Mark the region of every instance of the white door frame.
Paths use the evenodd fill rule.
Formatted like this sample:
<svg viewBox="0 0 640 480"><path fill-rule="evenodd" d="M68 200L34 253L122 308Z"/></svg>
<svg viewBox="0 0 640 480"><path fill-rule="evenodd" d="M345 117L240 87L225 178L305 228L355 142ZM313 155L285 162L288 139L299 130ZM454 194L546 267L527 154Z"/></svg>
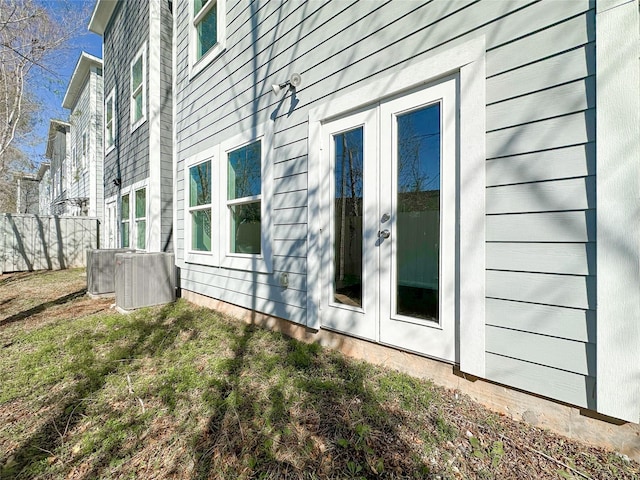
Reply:
<svg viewBox="0 0 640 480"><path fill-rule="evenodd" d="M321 144L323 123L389 97L457 72L460 77L458 96L459 108L459 134L458 185L464 185L464 192L459 192L459 211L457 217L459 228L457 244L457 275L456 318L461 323L456 339L461 371L480 377L485 377L485 213L486 92L485 38L480 36L450 48L438 50L419 61L409 61L391 72L343 94L331 96L327 101L309 112L308 185L308 246L307 269L308 286L307 303L307 327L314 329L320 328L322 258L321 254L320 195L321 163L323 155Z"/></svg>

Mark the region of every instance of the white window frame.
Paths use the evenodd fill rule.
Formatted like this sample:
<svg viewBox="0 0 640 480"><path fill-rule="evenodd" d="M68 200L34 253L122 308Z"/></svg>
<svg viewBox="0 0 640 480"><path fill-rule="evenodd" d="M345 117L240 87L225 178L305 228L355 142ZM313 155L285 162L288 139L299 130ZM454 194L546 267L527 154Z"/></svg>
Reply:
<svg viewBox="0 0 640 480"><path fill-rule="evenodd" d="M190 157L184 162L183 177L183 193L184 197L183 217L185 233L184 246L185 262L221 267L230 269L266 273L273 273L272 256L272 202L273 182L272 157L273 121L239 134L211 148ZM227 181L228 153L260 139L261 142L261 254L238 254L230 252L230 216L227 199L228 189ZM212 202L211 207L212 225L218 225L218 228L212 228L211 237L211 252L195 251L191 249L191 236L192 230L189 203L189 168L211 159L212 191Z"/></svg>
<svg viewBox="0 0 640 480"><path fill-rule="evenodd" d="M123 222L129 223L129 244L128 248L146 252L149 248L149 224L150 218L149 201L150 197L148 181L145 179L122 189L119 195L120 199L120 209L118 213L119 218L118 231L120 240L118 244L122 247L121 241L122 237L121 227ZM136 201L135 194L142 189L146 189L145 202L145 217L136 219L135 215ZM137 234L137 228L136 221L146 220L145 237L145 249L137 248L138 239ZM126 219L122 218L122 211L121 207L122 197L129 194L129 217Z"/></svg>
<svg viewBox="0 0 640 480"><path fill-rule="evenodd" d="M77 181L76 176L79 172L79 168L77 154L77 149L75 143L72 147L72 161L73 167L75 171L74 176L74 181Z"/></svg>
<svg viewBox="0 0 640 480"><path fill-rule="evenodd" d="M133 189L132 188L133 205L134 207L131 212L134 229L133 237L135 242L134 247L137 250L146 251L148 248L148 233L149 201L149 191L146 184ZM143 217L136 217L137 207L137 193L142 190L145 190L145 211ZM138 244L139 239L138 234L138 223L143 221L145 222L144 247L140 248Z"/></svg>
<svg viewBox="0 0 640 480"><path fill-rule="evenodd" d="M220 254L219 243L220 218L218 197L219 199L218 191L220 187L220 182L216 180L215 176L218 171L219 155L219 148L217 146L190 157L185 163L184 172L184 213L185 235L184 243L185 259L186 263L192 263L205 265L216 266L220 264L219 259ZM205 206L201 206L194 208L189 206L190 190L190 168L208 161L211 162L210 172L212 178L210 179L211 191L211 202L210 206L212 222L211 239L211 247L210 251L193 250L191 246L192 244L192 227L191 212L195 210L207 208ZM216 228L213 227L214 224L219 226Z"/></svg>
<svg viewBox="0 0 640 480"><path fill-rule="evenodd" d="M88 130L89 129L85 128L82 134L81 139L82 146L81 157L81 162L82 172L86 172L88 168L88 159L89 139L89 135Z"/></svg>
<svg viewBox="0 0 640 480"><path fill-rule="evenodd" d="M145 42L130 64L130 114L130 121L131 125L130 130L132 132L134 131L147 121L147 101L146 97L147 91L147 57L146 53L147 43ZM134 65L140 60L142 64L142 77L140 86L134 91L133 86L133 71ZM140 118L135 119L135 99L139 93L142 97L142 113Z"/></svg>
<svg viewBox="0 0 640 480"><path fill-rule="evenodd" d="M189 52L190 76L192 77L196 75L201 71L223 52L226 46L226 0L209 0L207 4L201 9L198 15L194 15L195 5L195 0L189 0ZM200 58L197 58L198 43L197 26L203 18L213 7L213 5L217 5L217 42L213 47Z"/></svg>
<svg viewBox="0 0 640 480"><path fill-rule="evenodd" d="M119 244L121 248L132 248L132 241L131 216L132 208L131 193L130 189L125 191L121 192L120 196L119 209L118 215L120 220L118 224ZM128 215L126 219L122 216L122 201L125 196L128 196L129 202L129 210ZM125 222L128 226L128 245L124 246L122 240L123 236L123 225Z"/></svg>
<svg viewBox="0 0 640 480"><path fill-rule="evenodd" d="M115 110L115 88L110 92L105 101L104 110L104 147L105 155L115 149L116 139L116 119ZM107 106L111 101L111 127L107 121ZM111 139L112 141L109 145L108 140L109 136L109 132L111 132Z"/></svg>

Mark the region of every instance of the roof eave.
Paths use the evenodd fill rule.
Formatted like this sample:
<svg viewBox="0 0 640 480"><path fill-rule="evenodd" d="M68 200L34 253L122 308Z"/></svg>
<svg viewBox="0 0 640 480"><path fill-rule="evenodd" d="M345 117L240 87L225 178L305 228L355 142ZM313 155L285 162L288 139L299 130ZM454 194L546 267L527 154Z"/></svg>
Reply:
<svg viewBox="0 0 640 480"><path fill-rule="evenodd" d="M88 29L97 34L102 36L114 10L118 0L97 0L92 16L90 20Z"/></svg>
<svg viewBox="0 0 640 480"><path fill-rule="evenodd" d="M63 108L71 109L75 106L85 79L89 73L91 66L95 66L101 68L103 63L102 60L85 52L82 52L71 78L62 104Z"/></svg>

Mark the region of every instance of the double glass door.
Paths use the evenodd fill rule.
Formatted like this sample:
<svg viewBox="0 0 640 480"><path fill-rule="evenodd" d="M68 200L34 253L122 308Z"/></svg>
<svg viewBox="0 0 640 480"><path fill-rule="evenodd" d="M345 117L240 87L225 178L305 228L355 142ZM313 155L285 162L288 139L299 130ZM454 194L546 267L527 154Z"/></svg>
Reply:
<svg viewBox="0 0 640 480"><path fill-rule="evenodd" d="M455 275L456 239L455 232L456 192L456 79L450 78L428 88L384 101L364 110L323 124L321 193L323 200L321 224L322 232L322 280L321 322L324 327L449 361L455 361Z"/></svg>

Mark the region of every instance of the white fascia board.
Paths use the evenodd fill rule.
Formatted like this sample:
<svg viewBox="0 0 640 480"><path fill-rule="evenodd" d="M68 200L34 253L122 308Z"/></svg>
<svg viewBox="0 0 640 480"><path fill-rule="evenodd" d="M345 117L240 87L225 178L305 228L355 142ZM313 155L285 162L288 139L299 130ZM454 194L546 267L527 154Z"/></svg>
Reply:
<svg viewBox="0 0 640 480"><path fill-rule="evenodd" d="M99 68L102 68L103 63L101 59L82 51L70 80L69 84L62 103L63 108L70 109L70 110L74 108L78 99L80 96L84 84L92 66Z"/></svg>
<svg viewBox="0 0 640 480"><path fill-rule="evenodd" d="M89 23L88 30L102 36L117 4L119 0L97 0Z"/></svg>

